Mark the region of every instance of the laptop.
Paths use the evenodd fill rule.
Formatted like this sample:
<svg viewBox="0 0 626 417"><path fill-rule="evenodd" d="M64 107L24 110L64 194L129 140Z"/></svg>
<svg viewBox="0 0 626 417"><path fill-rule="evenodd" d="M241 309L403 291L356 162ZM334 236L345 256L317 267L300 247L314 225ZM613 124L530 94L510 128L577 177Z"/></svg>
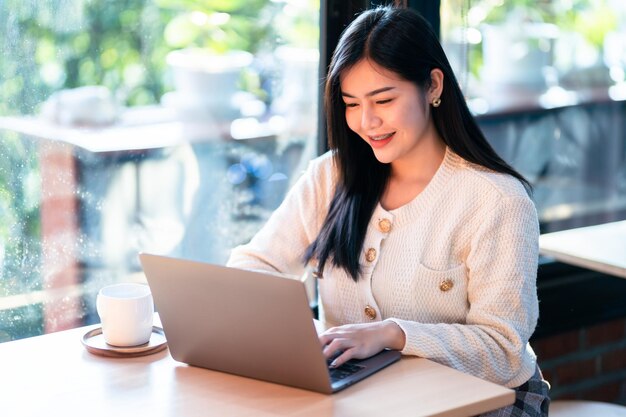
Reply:
<svg viewBox="0 0 626 417"><path fill-rule="evenodd" d="M386 350L364 360L351 360L337 368L331 369L323 354L303 281L282 276L233 268L200 262L142 253L139 257L158 310L172 358L190 365L329 394L345 388L399 360L401 355L398 351Z"/></svg>

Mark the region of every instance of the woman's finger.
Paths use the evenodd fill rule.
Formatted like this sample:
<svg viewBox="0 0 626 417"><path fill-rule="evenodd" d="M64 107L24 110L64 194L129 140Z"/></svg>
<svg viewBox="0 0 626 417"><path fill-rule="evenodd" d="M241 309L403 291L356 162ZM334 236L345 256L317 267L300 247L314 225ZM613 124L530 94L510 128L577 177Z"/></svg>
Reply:
<svg viewBox="0 0 626 417"><path fill-rule="evenodd" d="M345 350L331 362L330 367L335 368L340 366L346 362L354 357L354 349L350 348Z"/></svg>
<svg viewBox="0 0 626 417"><path fill-rule="evenodd" d="M335 356L338 352L343 351L350 347L349 339L341 338L335 338L325 345L323 351L324 355L327 359Z"/></svg>
<svg viewBox="0 0 626 417"><path fill-rule="evenodd" d="M328 329L323 333L319 336L320 343L324 346L328 344L334 339L338 337L342 337L340 336L346 332L341 328L343 327L333 327Z"/></svg>

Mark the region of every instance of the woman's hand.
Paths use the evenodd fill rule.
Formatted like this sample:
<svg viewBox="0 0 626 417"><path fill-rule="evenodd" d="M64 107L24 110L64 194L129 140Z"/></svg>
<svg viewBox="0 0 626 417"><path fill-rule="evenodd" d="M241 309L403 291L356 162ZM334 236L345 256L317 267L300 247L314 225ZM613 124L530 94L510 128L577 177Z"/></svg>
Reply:
<svg viewBox="0 0 626 417"><path fill-rule="evenodd" d="M334 327L329 329L319 336L319 340L324 348L323 352L326 358L330 358L339 352L343 352L330 365L334 367L338 367L350 359L354 358L359 359L363 359L371 356L387 348L394 350L403 350L405 343L405 335L401 328L393 321L382 321L373 323L353 324Z"/></svg>

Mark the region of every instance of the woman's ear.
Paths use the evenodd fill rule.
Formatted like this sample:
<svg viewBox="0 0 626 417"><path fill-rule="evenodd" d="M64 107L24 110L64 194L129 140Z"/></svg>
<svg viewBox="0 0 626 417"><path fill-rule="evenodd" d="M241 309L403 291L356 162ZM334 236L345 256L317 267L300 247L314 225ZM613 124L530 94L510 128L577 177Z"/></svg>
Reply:
<svg viewBox="0 0 626 417"><path fill-rule="evenodd" d="M429 91L429 95L428 97L430 104L435 100L440 98L442 94L443 90L444 75L442 71L438 68L432 69L430 74L431 78L431 83Z"/></svg>

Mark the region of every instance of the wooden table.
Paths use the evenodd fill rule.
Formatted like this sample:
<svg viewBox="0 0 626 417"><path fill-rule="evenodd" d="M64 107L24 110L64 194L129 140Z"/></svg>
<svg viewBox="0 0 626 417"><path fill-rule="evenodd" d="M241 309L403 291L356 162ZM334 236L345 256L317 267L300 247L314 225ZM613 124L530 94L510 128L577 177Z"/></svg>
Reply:
<svg viewBox="0 0 626 417"><path fill-rule="evenodd" d="M471 416L512 404L514 400L514 391L421 358L407 357L363 381L334 395L326 395L185 365L172 359L167 349L149 356L134 358L106 358L91 354L81 345L81 337L91 326L0 344L0 415L25 417L36 416L97 416L118 417L122 416L179 417L202 416L247 416L254 417L275 416L354 417L383 416Z"/></svg>
<svg viewBox="0 0 626 417"><path fill-rule="evenodd" d="M615 222L549 233L541 235L539 241L540 253L562 262L623 278L626 278L626 221Z"/></svg>

